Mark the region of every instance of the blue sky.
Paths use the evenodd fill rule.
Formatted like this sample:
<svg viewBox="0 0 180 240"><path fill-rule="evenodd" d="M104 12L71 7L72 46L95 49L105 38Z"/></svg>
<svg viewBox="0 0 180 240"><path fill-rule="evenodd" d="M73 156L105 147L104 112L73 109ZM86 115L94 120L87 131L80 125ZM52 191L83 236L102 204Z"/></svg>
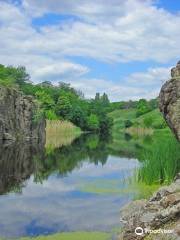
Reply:
<svg viewBox="0 0 180 240"><path fill-rule="evenodd" d="M7 65L22 65L26 66L27 70L31 75L31 80L36 83L41 81L48 80L56 84L60 81L71 83L75 87L83 91L86 97L90 98L94 96L96 92L107 92L112 101L146 98L152 98L157 96L163 82L169 78L170 69L179 60L180 52L179 44L180 40L180 0L160 0L114 0L108 1L98 0L94 1L86 0L21 0L5 0L0 2L0 30L1 36L0 63Z"/></svg>

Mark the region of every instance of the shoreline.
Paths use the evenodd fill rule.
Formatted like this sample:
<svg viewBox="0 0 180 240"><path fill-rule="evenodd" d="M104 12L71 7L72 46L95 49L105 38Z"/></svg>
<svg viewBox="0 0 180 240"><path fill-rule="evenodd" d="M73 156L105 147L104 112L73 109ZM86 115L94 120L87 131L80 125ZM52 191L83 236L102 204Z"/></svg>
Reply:
<svg viewBox="0 0 180 240"><path fill-rule="evenodd" d="M118 240L134 240L138 239L153 240L175 240L180 239L180 177L180 172L175 179L174 182L167 186L164 186L158 189L149 200L137 200L132 202L127 205L120 211L122 215L121 223L123 223L122 232L119 236Z"/></svg>

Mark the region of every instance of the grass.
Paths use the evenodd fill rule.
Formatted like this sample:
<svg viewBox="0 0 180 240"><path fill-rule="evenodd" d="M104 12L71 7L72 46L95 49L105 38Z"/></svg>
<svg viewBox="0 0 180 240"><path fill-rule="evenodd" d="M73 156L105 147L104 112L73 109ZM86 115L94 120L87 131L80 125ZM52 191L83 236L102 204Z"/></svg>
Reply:
<svg viewBox="0 0 180 240"><path fill-rule="evenodd" d="M135 122L142 126L144 125L144 119L149 118L151 118L153 120L152 125L152 127L158 129L161 125L165 124L165 121L163 117L161 111L160 113L159 109L156 109L154 110L142 115L139 117L135 119Z"/></svg>
<svg viewBox="0 0 180 240"><path fill-rule="evenodd" d="M70 122L69 121L51 120L47 120L46 125L46 148L57 148L64 145L68 145L71 144L72 141L81 134L81 130Z"/></svg>
<svg viewBox="0 0 180 240"><path fill-rule="evenodd" d="M153 141L149 148L142 151L141 158L145 160L142 161L142 166L139 171L139 180L145 182L146 184L163 183L170 183L174 178L176 174L176 173L180 171L180 145L172 134L172 133L169 132L169 136L167 131L164 131L164 135L163 135L161 130L161 133L158 132L154 134Z"/></svg>
<svg viewBox="0 0 180 240"><path fill-rule="evenodd" d="M19 239L21 240L94 240L92 239L99 240L110 240L111 238L111 233L99 232L71 232L69 233L62 233L49 236L41 236L33 238L27 237Z"/></svg>
<svg viewBox="0 0 180 240"><path fill-rule="evenodd" d="M124 129L125 128L124 123L126 120L130 120L134 125L134 127L139 128L137 127L144 128L145 128L144 123L144 119L149 118L150 118L153 120L152 124L152 128L157 128L162 125L163 122L164 124L164 120L162 115L158 109L156 109L145 114L139 117L136 117L136 109L125 109L121 110L116 110L110 113L109 112L109 116L113 118L114 124L113 129L113 133L122 132Z"/></svg>
<svg viewBox="0 0 180 240"><path fill-rule="evenodd" d="M110 113L109 114L110 117L113 118L114 126L113 125L113 130L114 132L122 130L124 127L124 121L127 120L131 120L136 118L136 109L124 109L122 110L116 110Z"/></svg>
<svg viewBox="0 0 180 240"><path fill-rule="evenodd" d="M160 111L156 109L141 116L136 119L136 113L135 109L128 109L124 110L117 110L109 114L114 118L113 137L113 150L116 145L116 150L120 149L124 150L125 156L135 157L139 159L142 163L139 172L138 180L139 184L151 185L158 186L158 184L165 184L169 183L173 180L175 175L180 171L180 145L177 141L172 133L169 128L164 125L164 120ZM149 128L145 128L144 123L144 119L152 118L152 126ZM133 123L132 127L125 130L123 124L124 120L129 120ZM128 133L128 137L126 142L123 142L122 137L124 132Z"/></svg>

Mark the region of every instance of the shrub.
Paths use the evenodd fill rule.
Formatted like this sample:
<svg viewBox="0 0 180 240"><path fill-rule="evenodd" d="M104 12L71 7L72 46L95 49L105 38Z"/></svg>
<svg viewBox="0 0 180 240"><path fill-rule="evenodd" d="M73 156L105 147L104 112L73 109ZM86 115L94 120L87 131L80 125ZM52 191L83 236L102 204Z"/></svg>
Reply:
<svg viewBox="0 0 180 240"><path fill-rule="evenodd" d="M124 124L125 128L128 128L132 126L134 124L129 120L125 120Z"/></svg>
<svg viewBox="0 0 180 240"><path fill-rule="evenodd" d="M58 120L59 118L58 117L53 110L49 110L45 111L45 118L49 120Z"/></svg>
<svg viewBox="0 0 180 240"><path fill-rule="evenodd" d="M138 117L150 111L151 111L151 109L148 102L146 102L148 101L144 99L140 99L138 102L137 106L137 110L136 115Z"/></svg>

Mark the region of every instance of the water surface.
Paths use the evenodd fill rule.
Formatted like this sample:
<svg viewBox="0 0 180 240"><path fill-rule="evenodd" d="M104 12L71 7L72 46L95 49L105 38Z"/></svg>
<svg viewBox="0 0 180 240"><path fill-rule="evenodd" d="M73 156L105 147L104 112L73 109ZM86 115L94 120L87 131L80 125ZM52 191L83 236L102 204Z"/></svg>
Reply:
<svg viewBox="0 0 180 240"><path fill-rule="evenodd" d="M143 167L143 156L149 156L143 153L146 148L151 160L152 156L150 146L153 146L152 139L144 139L143 143L133 139L129 136L123 135L117 140L107 136L87 135L83 135L67 145L57 147L50 145L45 148L37 144L19 143L1 146L0 165L0 237L13 238L18 238L24 236L29 236L46 235L58 232L81 231L100 231L111 232L113 228L120 228L120 209L126 204L136 198L142 189L134 184L134 176L137 176L137 171L141 168L140 175L144 177L144 173L149 172L147 163Z"/></svg>
<svg viewBox="0 0 180 240"><path fill-rule="evenodd" d="M117 156L113 155L108 148L109 139L101 139L97 136L92 135L81 137L68 146L64 146L54 149L50 146L49 149L38 148L27 144L5 146L1 148L1 157L0 164L1 168L0 197L0 236L9 237L34 236L42 234L49 234L57 232L78 231L111 231L111 229L120 225L119 217L119 209L133 198L134 194L134 190L127 191L128 187L128 180L138 166L138 162L136 159Z"/></svg>

